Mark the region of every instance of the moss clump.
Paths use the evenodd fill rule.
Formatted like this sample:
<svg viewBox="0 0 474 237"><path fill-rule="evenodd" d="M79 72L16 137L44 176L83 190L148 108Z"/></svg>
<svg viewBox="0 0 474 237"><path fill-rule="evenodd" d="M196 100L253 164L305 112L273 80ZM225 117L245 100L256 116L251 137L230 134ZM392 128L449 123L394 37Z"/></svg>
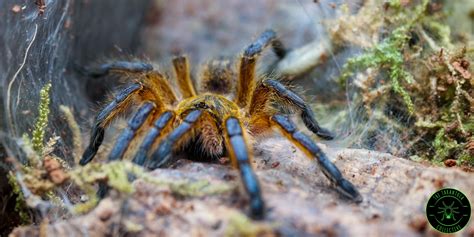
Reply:
<svg viewBox="0 0 474 237"><path fill-rule="evenodd" d="M408 83L412 82L412 75L404 69L404 61L402 53L399 49L404 46L408 38L407 34L409 27L403 26L396 29L389 38L386 39L368 52L362 55L349 59L343 69L343 72L340 80L345 83L347 79L359 70L370 68L388 69L389 73L389 76L391 84L391 88L402 97L410 113L413 113L413 103L408 93L400 84L400 79L401 79Z"/></svg>
<svg viewBox="0 0 474 237"><path fill-rule="evenodd" d="M398 11L391 17L398 19L404 19L400 25L394 29L390 35L381 42L373 47L363 54L355 57L348 60L343 69L340 80L344 85L348 78L358 71L373 68L380 70L387 70L389 75L391 89L401 96L410 114L413 114L414 110L414 106L409 94L404 88L400 82L403 81L410 84L413 80L413 76L405 69L404 65L405 61L402 49L405 47L409 38L409 33L422 16L429 1L425 0L413 10L404 10L399 1L392 0L388 3Z"/></svg>
<svg viewBox="0 0 474 237"><path fill-rule="evenodd" d="M43 147L44 141L45 131L48 124L48 118L50 111L49 107L50 101L50 97L49 92L51 87L51 83L47 83L41 90L40 93L40 103L38 107L39 115L36 122L32 135L32 144L33 148L37 153L41 155L43 151Z"/></svg>
<svg viewBox="0 0 474 237"><path fill-rule="evenodd" d="M92 163L88 165L83 167L79 167L69 172L69 174L74 182L81 187L91 184L95 184L99 181L106 181L108 185L117 190L124 193L130 193L134 190L131 184L128 180L128 171L139 169L124 162L111 162L106 164L96 163Z"/></svg>
<svg viewBox="0 0 474 237"><path fill-rule="evenodd" d="M229 192L235 189L236 187L230 184L226 183L212 183L207 180L201 179L203 180L178 179L180 180L157 178L145 173L137 175L145 181L159 186L164 186L169 187L172 192L176 195L187 197L197 197L211 195L215 195L224 193Z"/></svg>
<svg viewBox="0 0 474 237"><path fill-rule="evenodd" d="M361 118L377 121L377 126L363 129L369 140L375 136L376 144L370 147L377 149L381 141L399 137L404 138L398 151L390 151L397 155L413 155L439 163L447 159L456 159L459 163L474 165L472 138L474 133L472 116L474 112L473 81L470 70L471 55L469 50L461 50L464 46L451 43L450 27L440 22L445 15L438 5L432 4L426 0L405 2L407 1L390 0L384 3L384 17L381 32L391 32L362 54L347 60L339 80L345 84L351 76L358 75L351 81L359 91L354 96L356 103L361 103L365 109L366 115Z"/></svg>
<svg viewBox="0 0 474 237"><path fill-rule="evenodd" d="M133 192L133 187L131 183L128 179L129 173L139 173L139 167L136 167L126 162L116 161L118 162L111 162L106 164L94 163L89 164L83 167L78 167L68 172L71 180L83 190L90 199L84 203L78 204L74 207L75 213L84 213L89 211L96 206L99 200L97 197L94 185L99 182L106 182L110 187L119 191L119 192L127 194Z"/></svg>
<svg viewBox="0 0 474 237"><path fill-rule="evenodd" d="M11 185L12 189L12 193L13 195L17 195L15 205L15 211L19 214L21 223L23 225L31 224L32 220L30 215L28 212L26 201L19 185L16 180L15 176L10 172L7 176L9 184Z"/></svg>
<svg viewBox="0 0 474 237"><path fill-rule="evenodd" d="M196 197L219 194L231 191L236 188L229 184L215 184L205 180L169 179L157 178L152 176L141 167L126 161L117 161L104 164L98 163L91 163L86 166L76 168L68 172L72 181L80 187L91 199L87 203L79 204L74 209L80 213L86 212L96 205L98 201L95 194L95 189L93 185L100 181L105 182L112 188L126 194L134 192L133 187L128 177L134 177L142 179L147 182L157 186L167 187L176 195L187 197Z"/></svg>
<svg viewBox="0 0 474 237"><path fill-rule="evenodd" d="M183 196L198 196L213 195L227 192L233 189L230 185L220 184L212 184L206 180L198 180L196 181L187 181L174 183L170 183L170 187L173 193Z"/></svg>
<svg viewBox="0 0 474 237"><path fill-rule="evenodd" d="M430 66L423 70L418 71L421 78L425 78L425 80L420 80L420 85L422 82L433 85L429 88L419 87L416 91L424 101L420 100L418 104L420 108L417 114L417 121L415 125L415 130L418 134L422 134L423 141L432 141L429 147L421 143L416 143L416 149L427 151L425 157L437 162L443 161L447 159L456 159L459 164L467 164L474 165L473 155L470 146L473 137L474 129L474 120L472 114L474 111L474 102L471 97L474 85L470 83L471 77L469 70L469 61L473 59L468 55L467 51L463 49L456 53L453 53L443 49L439 49L439 53L433 54L425 61ZM433 45L433 49L438 49L437 45Z"/></svg>
<svg viewBox="0 0 474 237"><path fill-rule="evenodd" d="M253 221L243 214L238 212L233 212L229 215L228 224L224 236L229 237L237 236L248 237L264 236L268 235L272 236L274 226L266 223L257 222Z"/></svg>

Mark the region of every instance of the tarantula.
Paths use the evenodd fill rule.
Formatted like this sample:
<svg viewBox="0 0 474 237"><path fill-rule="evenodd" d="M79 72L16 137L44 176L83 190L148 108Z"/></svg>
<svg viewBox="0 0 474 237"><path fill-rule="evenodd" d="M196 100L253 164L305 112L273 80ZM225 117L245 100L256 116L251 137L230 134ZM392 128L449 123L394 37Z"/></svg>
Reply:
<svg viewBox="0 0 474 237"><path fill-rule="evenodd" d="M176 79L181 98L177 97L172 87L164 75L147 63L122 61L110 63L88 70L88 76L99 77L111 73L126 74L135 81L118 92L114 99L103 108L96 117L89 144L80 161L80 165L85 165L93 159L103 141L105 130L115 118L130 111L131 107L138 106L136 113L128 122L128 126L119 136L108 157L109 161L121 159L132 142L143 137L132 161L151 170L167 165L172 155L179 151L192 149L191 146L198 147L210 157L220 157L228 153L233 164L240 172L242 182L250 200L250 215L256 219L264 218L265 206L259 183L251 165L252 153L251 149L255 139L271 132L273 127L279 128L284 136L305 152L307 156L316 159L327 177L343 195L357 202L361 201L362 197L354 186L344 178L339 170L308 136L299 131L289 117L289 112L284 113L282 107L290 107L299 113L306 127L315 134L324 139L333 139L331 132L319 126L310 107L302 98L278 81L270 78L257 80L256 63L262 51L270 44L279 60L284 58L287 52L281 41L277 39L275 32L269 29L261 34L257 40L248 46L240 57L237 72L236 94L232 93L234 82L234 71L229 61L223 60L212 61L204 66L200 78L200 87L203 93L197 93L192 82L187 57L177 56L172 61ZM147 135L140 136L141 131Z"/></svg>

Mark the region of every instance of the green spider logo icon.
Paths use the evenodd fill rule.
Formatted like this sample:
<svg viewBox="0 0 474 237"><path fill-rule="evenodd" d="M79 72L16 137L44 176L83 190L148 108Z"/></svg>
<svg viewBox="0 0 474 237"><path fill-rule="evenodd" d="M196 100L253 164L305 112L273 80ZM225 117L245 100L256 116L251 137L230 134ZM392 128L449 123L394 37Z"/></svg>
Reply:
<svg viewBox="0 0 474 237"><path fill-rule="evenodd" d="M468 198L461 192L452 188L444 188L434 193L428 200L426 207L426 214L429 222L433 228L443 233L454 233L462 230L469 222L471 211L471 207Z"/></svg>
<svg viewBox="0 0 474 237"><path fill-rule="evenodd" d="M455 221L456 221L455 214L459 214L460 212L456 210L460 208L458 207L454 207L455 202L453 201L449 206L444 203L444 200L442 203L443 206L438 208L440 211L439 210L438 214L442 214L442 219L440 220L444 222L445 218L449 220L452 219Z"/></svg>

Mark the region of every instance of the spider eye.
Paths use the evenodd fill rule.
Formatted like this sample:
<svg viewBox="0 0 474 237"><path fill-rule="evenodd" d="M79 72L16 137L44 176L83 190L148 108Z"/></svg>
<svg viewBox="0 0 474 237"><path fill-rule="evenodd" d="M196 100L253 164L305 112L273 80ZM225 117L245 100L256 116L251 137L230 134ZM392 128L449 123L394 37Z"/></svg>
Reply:
<svg viewBox="0 0 474 237"><path fill-rule="evenodd" d="M200 103L196 104L196 108L203 109L207 109L208 107L205 102L198 102Z"/></svg>

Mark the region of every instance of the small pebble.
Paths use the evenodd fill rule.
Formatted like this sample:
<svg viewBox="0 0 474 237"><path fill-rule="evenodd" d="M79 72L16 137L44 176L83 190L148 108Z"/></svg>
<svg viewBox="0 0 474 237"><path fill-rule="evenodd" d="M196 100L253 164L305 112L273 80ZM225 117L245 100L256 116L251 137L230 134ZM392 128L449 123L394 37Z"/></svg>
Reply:
<svg viewBox="0 0 474 237"><path fill-rule="evenodd" d="M101 221L105 221L109 219L110 219L111 215L112 217L113 211L111 209L107 208L108 209L105 209L99 212L98 215Z"/></svg>
<svg viewBox="0 0 474 237"><path fill-rule="evenodd" d="M83 203L88 201L89 199L87 195L81 195L80 197L80 201L83 202Z"/></svg>
<svg viewBox="0 0 474 237"><path fill-rule="evenodd" d="M451 167L456 166L457 162L456 160L452 159L448 159L444 161L445 166L447 167Z"/></svg>
<svg viewBox="0 0 474 237"><path fill-rule="evenodd" d="M11 10L13 11L11 12L18 13L23 9L18 5L14 5Z"/></svg>

